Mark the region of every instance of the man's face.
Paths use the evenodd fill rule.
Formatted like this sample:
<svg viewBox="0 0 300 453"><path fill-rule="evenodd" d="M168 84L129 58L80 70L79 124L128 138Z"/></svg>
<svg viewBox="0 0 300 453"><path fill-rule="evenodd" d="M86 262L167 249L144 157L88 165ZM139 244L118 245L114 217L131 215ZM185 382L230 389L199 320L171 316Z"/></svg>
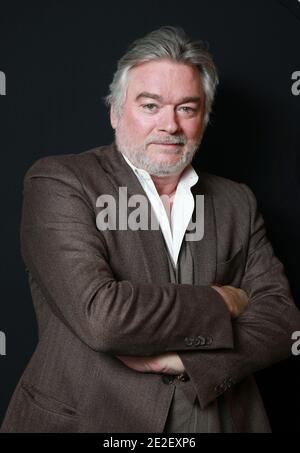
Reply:
<svg viewBox="0 0 300 453"><path fill-rule="evenodd" d="M157 60L144 63L135 67L130 71L127 90L121 118L117 117L112 108L111 115L112 126L115 130L117 148L124 153L136 167L146 169L150 174L161 176L180 173L190 162L201 141L204 126L203 122L205 111L205 97L199 72L195 67L185 64L173 62L166 60Z"/></svg>

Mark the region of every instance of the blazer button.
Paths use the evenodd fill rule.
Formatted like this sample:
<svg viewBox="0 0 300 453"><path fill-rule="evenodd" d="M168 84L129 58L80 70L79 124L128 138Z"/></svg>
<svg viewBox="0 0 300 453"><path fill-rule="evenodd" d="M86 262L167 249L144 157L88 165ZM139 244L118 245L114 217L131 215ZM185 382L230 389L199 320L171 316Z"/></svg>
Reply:
<svg viewBox="0 0 300 453"><path fill-rule="evenodd" d="M196 346L204 346L206 343L206 341L204 337L202 336L198 336L195 341L194 344Z"/></svg>
<svg viewBox="0 0 300 453"><path fill-rule="evenodd" d="M206 345L211 345L213 342L213 338L211 336L207 336L206 339Z"/></svg>
<svg viewBox="0 0 300 453"><path fill-rule="evenodd" d="M162 381L166 384L172 384L174 380L174 377L166 374L165 373L162 377Z"/></svg>
<svg viewBox="0 0 300 453"><path fill-rule="evenodd" d="M185 382L189 380L189 376L184 374L184 373L181 374L176 376L176 379L180 381Z"/></svg>
<svg viewBox="0 0 300 453"><path fill-rule="evenodd" d="M194 342L194 338L192 337L185 337L184 340L185 345L188 346L193 346Z"/></svg>

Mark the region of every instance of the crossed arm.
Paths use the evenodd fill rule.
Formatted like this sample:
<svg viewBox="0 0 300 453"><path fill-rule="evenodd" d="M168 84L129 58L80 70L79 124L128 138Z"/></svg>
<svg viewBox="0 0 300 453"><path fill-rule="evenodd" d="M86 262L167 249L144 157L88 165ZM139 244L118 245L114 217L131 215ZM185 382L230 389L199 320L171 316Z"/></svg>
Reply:
<svg viewBox="0 0 300 453"><path fill-rule="evenodd" d="M162 373L175 375L186 374L185 367L180 357L175 351L171 353L165 353L152 356L143 356L139 357L131 356L117 356L117 358L130 368L137 371L142 372ZM213 285L212 287L220 294L232 317L235 318L242 314L247 307L249 300L247 295L244 290L227 285L222 287Z"/></svg>
<svg viewBox="0 0 300 453"><path fill-rule="evenodd" d="M266 237L262 217L257 213L255 200L249 189L245 188L251 214L251 230L245 274L240 288L166 284L162 286L147 284L134 284L129 281L116 281L110 267L105 242L95 225L95 213L78 178L72 170L58 160L40 160L30 170L25 178L21 236L22 255L27 266L53 312L70 330L93 350L109 354L119 358L123 363L137 371L180 374L185 370L194 382L201 406L205 406L216 397L213 389L222 380L234 375L235 381L240 381L254 372L290 355L292 331L299 330L300 322L299 313L292 300L283 267L274 255L272 248ZM183 344L186 334L197 337L202 331L213 334L214 342L209 348Z"/></svg>

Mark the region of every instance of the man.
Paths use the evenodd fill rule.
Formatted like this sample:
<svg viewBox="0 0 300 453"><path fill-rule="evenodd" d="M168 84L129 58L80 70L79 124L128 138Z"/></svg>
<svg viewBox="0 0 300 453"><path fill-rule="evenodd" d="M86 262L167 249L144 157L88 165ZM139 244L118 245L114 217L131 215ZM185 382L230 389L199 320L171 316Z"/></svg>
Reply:
<svg viewBox="0 0 300 453"><path fill-rule="evenodd" d="M191 41L180 28L162 27L134 43L120 61L107 98L116 139L114 143L76 155L46 157L35 163L25 177L21 238L22 248L39 325L39 344L15 391L2 427L2 432L268 432L270 426L252 373L290 356L292 332L300 328L300 315L292 300L282 265L274 255L253 195L248 186L194 170L191 161L200 144L209 116L218 79L212 58L200 43Z"/></svg>

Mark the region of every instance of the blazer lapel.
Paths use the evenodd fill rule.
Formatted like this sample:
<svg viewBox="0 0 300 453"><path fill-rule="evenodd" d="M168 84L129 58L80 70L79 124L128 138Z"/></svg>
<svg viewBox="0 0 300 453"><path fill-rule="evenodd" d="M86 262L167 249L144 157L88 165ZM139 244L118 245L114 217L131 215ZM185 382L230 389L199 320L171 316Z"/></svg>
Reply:
<svg viewBox="0 0 300 453"><path fill-rule="evenodd" d="M195 207L193 215L193 221L196 222L197 217L195 212L196 208L196 195L204 195L204 234L202 239L198 241L190 241L194 264L194 277L196 285L210 285L215 282L216 276L217 250L217 236L214 210L213 197L208 191L205 185L205 174L199 172L199 179L197 184L191 189L195 200Z"/></svg>
<svg viewBox="0 0 300 453"><path fill-rule="evenodd" d="M158 284L166 284L169 280L169 270L163 235L161 229L151 229L150 224L150 216L148 215L148 230L138 230L134 232L134 242L131 249L135 251L135 255L140 257L143 262L143 269L146 269L148 279ZM103 159L102 164L115 188L118 200L119 187L126 187L127 191L127 199L134 195L141 195L146 198L147 202L146 207L147 212L144 215L150 214L151 204L144 190L135 174L116 147L114 141L110 146L105 160ZM127 211L130 212L130 207Z"/></svg>

